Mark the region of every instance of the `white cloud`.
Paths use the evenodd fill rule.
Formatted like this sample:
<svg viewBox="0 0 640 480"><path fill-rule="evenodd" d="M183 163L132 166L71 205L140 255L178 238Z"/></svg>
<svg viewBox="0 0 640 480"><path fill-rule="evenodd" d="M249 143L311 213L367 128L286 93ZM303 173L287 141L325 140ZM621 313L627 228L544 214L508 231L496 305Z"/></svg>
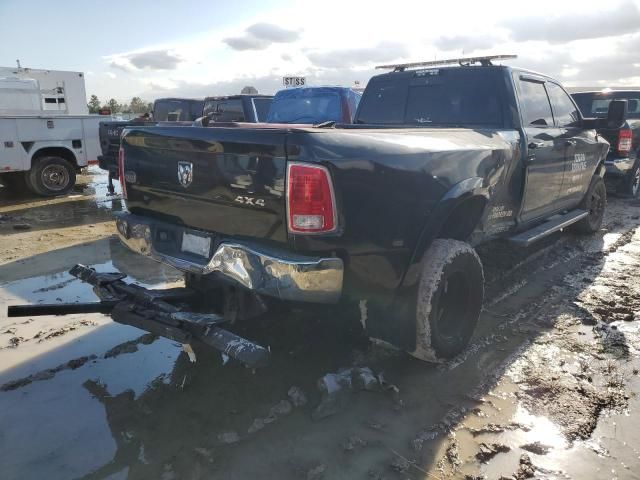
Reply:
<svg viewBox="0 0 640 480"><path fill-rule="evenodd" d="M575 11L565 13L545 12L545 16L532 16L515 18L504 22L505 26L511 30L512 37L517 41L537 40L556 44L577 40L607 37L640 32L640 8L633 2L627 1L612 9L601 11L585 8Z"/></svg>
<svg viewBox="0 0 640 480"><path fill-rule="evenodd" d="M138 70L174 70L182 61L181 57L175 53L167 49L159 49L157 50L149 50L116 55L107 57L110 61L110 66L127 72L134 72Z"/></svg>
<svg viewBox="0 0 640 480"><path fill-rule="evenodd" d="M370 47L354 48L344 48L332 50L318 51L314 51L307 54L308 59L316 66L327 68L347 68L355 66L363 66L383 62L388 62L409 57L410 51L407 45L395 42L382 42L378 44Z"/></svg>
<svg viewBox="0 0 640 480"><path fill-rule="evenodd" d="M274 43L290 43L299 39L300 35L299 31L286 29L274 24L263 22L250 25L241 36L229 37L222 40L232 49L241 51L248 50L264 50Z"/></svg>
<svg viewBox="0 0 640 480"><path fill-rule="evenodd" d="M352 85L356 79L364 83L377 72L371 68L378 63L440 59L468 54L518 53L519 59L509 63L555 76L572 85L621 84L639 76L636 52L640 51L639 35L627 32L640 29L640 22L635 22L639 2L588 0L538 0L534 3L522 3L514 10L512 2L498 0L446 2L435 4L421 0L396 0L392 8L363 8L363 3L325 0L322 8L310 9L308 2L291 1L286 6L258 16L249 14L242 23L219 27L168 43L142 44L138 50L114 54L105 58L107 65L120 70L117 79L103 83L94 82L100 96L116 96L125 100L137 95L149 100L161 95L196 96L237 93L246 85L254 85L263 93L273 93L280 88L282 75L306 75L311 85L330 84Z"/></svg>

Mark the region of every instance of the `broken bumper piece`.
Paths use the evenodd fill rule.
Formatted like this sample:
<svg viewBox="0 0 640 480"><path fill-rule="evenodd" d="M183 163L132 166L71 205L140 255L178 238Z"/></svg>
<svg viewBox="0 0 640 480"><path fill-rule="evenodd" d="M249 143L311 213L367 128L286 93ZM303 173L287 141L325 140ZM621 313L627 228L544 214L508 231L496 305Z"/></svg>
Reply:
<svg viewBox="0 0 640 480"><path fill-rule="evenodd" d="M184 344L190 344L197 340L253 368L267 366L270 354L267 349L219 326L226 322L222 316L212 313L202 313L185 310L190 300L196 296L196 292L187 288L174 288L153 290L123 281L125 275L117 272L111 273L96 272L94 269L78 264L69 271L72 276L91 285L100 302L65 304L14 305L8 307L7 317L20 317L36 315L63 315L73 313L101 312L110 315L113 320L119 323L136 327L156 335Z"/></svg>
<svg viewBox="0 0 640 480"><path fill-rule="evenodd" d="M257 293L285 300L321 303L336 303L341 296L343 280L343 261L339 258L320 258L300 256L274 250L268 250L243 244L238 242L222 242L217 244L213 235L176 225L160 222L128 213L122 212L116 215L116 224L120 240L131 250L183 271L201 275L219 274ZM206 255L198 255L183 250L185 233L189 238L200 237L200 245L209 246L209 251Z"/></svg>

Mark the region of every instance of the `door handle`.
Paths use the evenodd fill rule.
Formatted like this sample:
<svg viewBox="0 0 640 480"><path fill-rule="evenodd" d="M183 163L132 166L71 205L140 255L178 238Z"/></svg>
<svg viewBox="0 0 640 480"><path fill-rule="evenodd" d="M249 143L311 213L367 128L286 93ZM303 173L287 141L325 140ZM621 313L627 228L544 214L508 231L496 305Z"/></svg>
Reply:
<svg viewBox="0 0 640 480"><path fill-rule="evenodd" d="M576 140L570 139L565 141L565 146L575 146L577 144Z"/></svg>
<svg viewBox="0 0 640 480"><path fill-rule="evenodd" d="M528 148L530 149L534 149L541 148L545 146L545 143L543 142L531 142L528 144Z"/></svg>

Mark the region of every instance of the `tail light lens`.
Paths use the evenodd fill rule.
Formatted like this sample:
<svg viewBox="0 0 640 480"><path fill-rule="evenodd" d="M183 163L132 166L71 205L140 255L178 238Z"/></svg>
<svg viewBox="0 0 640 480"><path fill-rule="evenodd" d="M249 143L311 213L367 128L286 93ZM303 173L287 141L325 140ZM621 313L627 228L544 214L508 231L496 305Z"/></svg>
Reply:
<svg viewBox="0 0 640 480"><path fill-rule="evenodd" d="M309 234L330 232L336 230L336 210L334 193L329 172L325 167L307 164L289 163L287 174L287 204L288 230L293 233Z"/></svg>
<svg viewBox="0 0 640 480"><path fill-rule="evenodd" d="M118 174L122 192L123 199L127 199L127 195L125 175L125 159L124 150L122 147L119 149L118 160Z"/></svg>
<svg viewBox="0 0 640 480"><path fill-rule="evenodd" d="M618 153L622 154L626 154L630 152L632 145L632 131L629 129L621 129L619 132L617 149Z"/></svg>

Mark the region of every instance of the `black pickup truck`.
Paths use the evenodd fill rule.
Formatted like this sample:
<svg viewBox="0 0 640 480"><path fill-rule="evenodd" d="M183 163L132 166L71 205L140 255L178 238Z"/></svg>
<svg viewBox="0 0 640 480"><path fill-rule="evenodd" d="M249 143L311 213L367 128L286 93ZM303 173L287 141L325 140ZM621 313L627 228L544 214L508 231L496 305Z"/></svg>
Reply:
<svg viewBox="0 0 640 480"><path fill-rule="evenodd" d="M177 98L162 98L155 100L153 105L152 118L137 118L130 120L117 120L101 122L99 128L99 137L102 155L98 156L98 167L109 172L109 190L113 193L111 178L117 178L118 173L117 168L118 153L120 145L120 137L124 128L131 126L151 126L156 125L160 122L185 122L191 123L202 116L203 106L203 100L199 99Z"/></svg>
<svg viewBox="0 0 640 480"><path fill-rule="evenodd" d="M273 96L269 95L249 94L242 94L238 95L207 97L204 102L203 118L198 121L203 127L213 123L240 122L256 123L265 122L272 102Z"/></svg>
<svg viewBox="0 0 640 480"><path fill-rule="evenodd" d="M605 163L607 171L605 178L607 188L617 193L634 197L638 196L640 189L640 90L617 90L605 89L601 91L580 92L572 94L582 113L588 116L600 117L604 118L607 114L609 103L613 100L626 100L628 104L627 121L618 128L601 127L596 130L610 142L611 147Z"/></svg>
<svg viewBox="0 0 640 480"><path fill-rule="evenodd" d="M110 191L112 194L111 178L118 179L118 155L121 133L125 128L137 126L176 125L186 126L193 125L205 126L217 122L261 122L265 121L273 96L244 94L239 95L208 97L203 100L183 99L173 98L159 99L154 103L153 120L136 119L128 121L121 121L101 122L99 129L99 135L102 153L98 158L99 168L109 171Z"/></svg>
<svg viewBox="0 0 640 480"><path fill-rule="evenodd" d="M216 298L216 292L224 292L224 315L257 310L278 302L328 304L341 302L347 310L359 311L368 335L394 344L422 360L435 361L456 355L468 344L478 319L483 299L483 267L473 246L502 237L524 246L570 225L584 234L599 230L607 201L603 177L609 144L594 129L603 122L623 123L625 102L611 102L608 119L585 119L561 85L552 78L520 69L493 65L490 58L466 59L459 67L426 64L393 66L394 71L373 77L368 83L352 125L240 125L209 128L131 127L123 133L120 161L121 181L128 211L118 214L116 222L121 241L134 251L185 271L187 285L203 293L202 298Z"/></svg>

